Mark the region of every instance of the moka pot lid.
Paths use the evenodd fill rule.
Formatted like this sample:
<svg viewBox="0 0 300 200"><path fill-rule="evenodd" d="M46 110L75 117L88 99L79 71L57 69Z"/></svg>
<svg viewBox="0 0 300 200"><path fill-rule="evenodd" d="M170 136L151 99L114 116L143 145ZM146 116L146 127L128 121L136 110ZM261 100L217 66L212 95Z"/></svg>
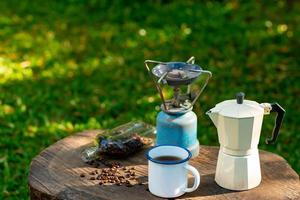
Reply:
<svg viewBox="0 0 300 200"><path fill-rule="evenodd" d="M240 92L241 93L237 93L236 98L237 99L227 100L220 103L219 103L213 108L214 112L218 112L218 114L226 117L237 118L246 118L253 117L259 115L263 115L264 113L264 108L258 103L254 101L248 100L244 100L244 98L245 94Z"/></svg>

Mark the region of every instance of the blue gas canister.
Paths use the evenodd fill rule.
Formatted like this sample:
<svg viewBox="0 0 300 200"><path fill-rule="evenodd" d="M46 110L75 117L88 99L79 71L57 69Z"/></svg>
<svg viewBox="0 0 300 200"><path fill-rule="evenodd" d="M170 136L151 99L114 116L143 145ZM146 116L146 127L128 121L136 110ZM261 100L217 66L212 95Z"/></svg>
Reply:
<svg viewBox="0 0 300 200"><path fill-rule="evenodd" d="M157 115L156 124L156 145L162 145L164 144L175 145L189 149L192 152L193 158L199 154L199 142L197 138L197 116L192 110L194 104L208 83L208 82L212 75L210 71L204 70L199 66L194 64L194 57L192 57L186 62L164 62L149 60L145 60L145 65L158 91L162 101L161 110ZM197 92L191 90L191 86L201 74L207 74L206 80L201 89ZM162 91L162 85L166 85L173 88L173 98L166 100ZM151 70L148 64L156 64ZM182 93L182 89L186 86L186 92Z"/></svg>
<svg viewBox="0 0 300 200"><path fill-rule="evenodd" d="M180 146L186 148L190 150L193 156L197 156L199 151L199 143L197 139L197 118L196 114L192 111L187 112L182 114L168 114L161 110L157 116L156 123L157 134L156 141L156 145L169 144Z"/></svg>

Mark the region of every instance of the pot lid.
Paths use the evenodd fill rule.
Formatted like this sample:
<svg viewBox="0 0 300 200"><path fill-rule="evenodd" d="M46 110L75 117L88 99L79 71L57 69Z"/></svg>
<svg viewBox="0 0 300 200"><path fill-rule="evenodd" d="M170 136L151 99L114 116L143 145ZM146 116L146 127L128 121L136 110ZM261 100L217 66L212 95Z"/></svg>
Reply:
<svg viewBox="0 0 300 200"><path fill-rule="evenodd" d="M214 111L219 113L220 115L228 117L237 118L246 118L264 114L264 110L262 106L258 103L254 101L246 100L244 100L245 93L240 92L236 94L236 99L228 100L222 102L217 104L214 109Z"/></svg>

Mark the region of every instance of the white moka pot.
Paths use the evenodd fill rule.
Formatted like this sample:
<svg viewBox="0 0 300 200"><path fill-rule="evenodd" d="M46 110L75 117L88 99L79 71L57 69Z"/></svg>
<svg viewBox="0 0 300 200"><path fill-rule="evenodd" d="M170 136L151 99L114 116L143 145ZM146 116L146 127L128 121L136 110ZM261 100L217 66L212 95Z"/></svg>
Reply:
<svg viewBox="0 0 300 200"><path fill-rule="evenodd" d="M260 104L254 101L244 100L244 93L238 93L236 99L223 101L207 112L217 129L220 147L215 178L216 182L222 187L233 190L245 190L253 188L259 185L261 181L261 174L258 150L258 146L263 119L263 116L272 112L277 112L276 124L273 133L272 138L266 140L267 144L276 142L285 111L278 103L264 103Z"/></svg>

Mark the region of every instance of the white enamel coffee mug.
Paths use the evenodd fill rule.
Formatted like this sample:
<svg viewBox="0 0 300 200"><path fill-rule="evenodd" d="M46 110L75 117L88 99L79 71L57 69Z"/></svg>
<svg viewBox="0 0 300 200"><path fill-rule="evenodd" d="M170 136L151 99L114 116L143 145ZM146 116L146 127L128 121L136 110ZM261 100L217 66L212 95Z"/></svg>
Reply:
<svg viewBox="0 0 300 200"><path fill-rule="evenodd" d="M180 196L187 192L191 192L195 191L198 187L200 183L200 175L198 171L192 166L188 164L188 160L190 159L192 155L190 151L184 148L178 146L166 145L160 145L155 147L154 147L147 152L148 166L148 179L149 191L153 194L160 197L167 198L172 198ZM172 161L165 161L155 160L155 158L161 156L173 156L181 158L180 160ZM192 188L188 188L188 170L192 173L194 177L194 184Z"/></svg>

